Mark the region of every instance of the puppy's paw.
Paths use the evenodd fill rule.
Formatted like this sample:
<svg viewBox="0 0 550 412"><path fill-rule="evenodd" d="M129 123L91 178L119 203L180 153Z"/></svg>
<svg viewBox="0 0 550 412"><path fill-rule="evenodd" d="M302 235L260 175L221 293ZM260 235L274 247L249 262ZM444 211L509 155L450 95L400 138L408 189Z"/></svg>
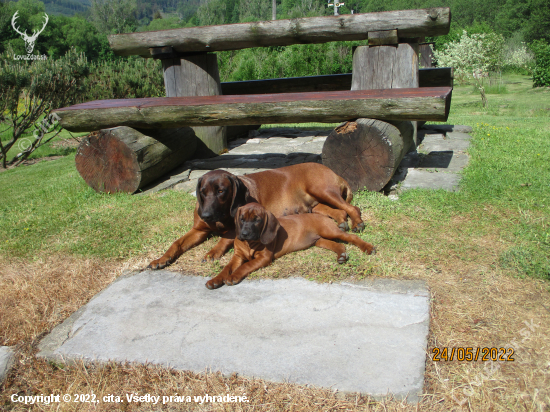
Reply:
<svg viewBox="0 0 550 412"><path fill-rule="evenodd" d="M348 254L345 251L338 256L337 261L340 264L342 264L346 262L349 258Z"/></svg>
<svg viewBox="0 0 550 412"><path fill-rule="evenodd" d="M358 233L356 232L361 232L363 231L365 226L364 222L361 222L355 226L352 230L353 232Z"/></svg>
<svg viewBox="0 0 550 412"><path fill-rule="evenodd" d="M344 231L344 232L349 230L349 226L347 221L341 223L337 226L343 231Z"/></svg>
<svg viewBox="0 0 550 412"><path fill-rule="evenodd" d="M366 249L368 250L364 251L369 255L375 255L376 253L377 252L375 247L373 246L370 247Z"/></svg>
<svg viewBox="0 0 550 412"><path fill-rule="evenodd" d="M168 266L172 263L172 259L170 258L160 257L162 258L152 261L147 267L147 269L151 269L156 270L162 269Z"/></svg>

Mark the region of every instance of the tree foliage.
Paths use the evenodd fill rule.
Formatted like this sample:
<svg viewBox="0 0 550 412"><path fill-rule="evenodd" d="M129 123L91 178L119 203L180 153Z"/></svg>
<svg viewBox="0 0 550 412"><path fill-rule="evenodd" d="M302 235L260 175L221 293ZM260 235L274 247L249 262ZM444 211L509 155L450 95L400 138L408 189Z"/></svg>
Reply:
<svg viewBox="0 0 550 412"><path fill-rule="evenodd" d="M75 103L83 95L83 81L89 73L89 68L85 56L71 49L60 59L37 60L30 63L8 58L14 53L9 47L0 60L0 124L1 132L10 131L10 139L4 142L0 141L0 159L2 167L17 164L23 161L37 148L45 144L58 134L60 128L52 119L52 110ZM8 153L13 146L22 151L8 161ZM25 133L33 127L33 136L22 143Z"/></svg>
<svg viewBox="0 0 550 412"><path fill-rule="evenodd" d="M533 87L550 87L550 44L542 40L533 42L531 47L535 55L535 67L533 73Z"/></svg>

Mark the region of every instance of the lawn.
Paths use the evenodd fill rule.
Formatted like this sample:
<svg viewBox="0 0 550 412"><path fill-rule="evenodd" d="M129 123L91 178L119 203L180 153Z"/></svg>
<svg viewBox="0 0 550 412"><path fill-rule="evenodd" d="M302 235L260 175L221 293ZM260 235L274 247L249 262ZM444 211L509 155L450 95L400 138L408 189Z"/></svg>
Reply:
<svg viewBox="0 0 550 412"><path fill-rule="evenodd" d="M353 203L361 208L367 229L360 236L377 247L377 256L364 256L351 245L348 265L338 265L330 252L315 248L286 256L254 274L250 278L299 276L321 282L372 277L425 280L430 289L432 308L428 355L434 347L499 347L515 343L516 361L496 365L479 362L427 362L425 393L420 410L547 410L550 406L550 213L550 88L533 89L527 76L511 75L503 77L501 87L488 88L489 107L482 108L480 95L468 85L454 87L449 123L473 126L469 166L464 170L459 192L410 190L394 201L378 193L356 192ZM109 394L133 392L158 395L220 393L246 393L257 410L417 410L398 401L378 401L356 394L340 395L328 390L211 373L199 374L178 372L151 366L112 365L59 365L35 359L36 343L49 331L126 270L142 268L165 251L175 239L191 227L195 199L186 193L167 191L150 195L98 194L85 184L74 167L74 148L63 154L60 144L43 153L62 157L0 172L0 345L17 346L19 359L3 388L0 407L11 411L22 407L9 401L10 394L83 393ZM201 258L217 240L213 238L182 256L170 269L209 277L218 273L230 257L202 265ZM61 410L87 410L85 406L61 404ZM218 410L241 410L240 404L226 404ZM148 409L147 405L124 404L127 410ZM58 405L43 406L43 410L55 410Z"/></svg>

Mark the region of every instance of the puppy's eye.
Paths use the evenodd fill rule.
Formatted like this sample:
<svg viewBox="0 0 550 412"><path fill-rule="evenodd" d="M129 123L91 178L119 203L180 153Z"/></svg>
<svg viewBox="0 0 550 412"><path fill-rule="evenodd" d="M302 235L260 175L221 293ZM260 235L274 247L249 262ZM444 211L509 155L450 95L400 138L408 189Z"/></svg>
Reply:
<svg viewBox="0 0 550 412"><path fill-rule="evenodd" d="M220 194L224 193L225 191L221 189L219 189L217 193Z"/></svg>

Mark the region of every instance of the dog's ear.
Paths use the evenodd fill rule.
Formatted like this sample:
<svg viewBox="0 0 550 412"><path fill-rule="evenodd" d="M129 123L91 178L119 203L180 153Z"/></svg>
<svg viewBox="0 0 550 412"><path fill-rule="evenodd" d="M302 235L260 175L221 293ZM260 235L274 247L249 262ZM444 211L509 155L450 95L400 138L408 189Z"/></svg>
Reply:
<svg viewBox="0 0 550 412"><path fill-rule="evenodd" d="M198 212L199 216L201 216L203 205L202 197L201 196L200 191L202 183L203 177L201 176L198 180L196 188L196 196L199 208L198 207Z"/></svg>
<svg viewBox="0 0 550 412"><path fill-rule="evenodd" d="M277 235L278 230L280 226L279 222L271 212L265 210L264 224L260 238L260 242L265 245L266 245L274 241Z"/></svg>
<svg viewBox="0 0 550 412"><path fill-rule="evenodd" d="M228 177L232 184L232 191L233 189L232 198L232 202L230 208L230 213L231 217L235 217L236 214L239 207L246 205L246 199L249 193L247 188L244 184L239 178L235 176L229 175Z"/></svg>

